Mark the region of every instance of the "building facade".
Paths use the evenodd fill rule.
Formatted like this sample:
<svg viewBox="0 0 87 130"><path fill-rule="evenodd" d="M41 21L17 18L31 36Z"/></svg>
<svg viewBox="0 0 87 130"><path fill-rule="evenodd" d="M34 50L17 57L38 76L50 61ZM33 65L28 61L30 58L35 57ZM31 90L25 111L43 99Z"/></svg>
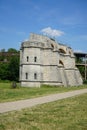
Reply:
<svg viewBox="0 0 87 130"><path fill-rule="evenodd" d="M75 63L75 57L71 48L63 44L57 43L55 40L48 37L47 36L39 35L31 33L29 41L25 41L21 44L20 55L20 78L21 86L30 87L40 87L40 85L45 84L61 86L75 86L82 85L82 78L78 69L76 68Z"/></svg>

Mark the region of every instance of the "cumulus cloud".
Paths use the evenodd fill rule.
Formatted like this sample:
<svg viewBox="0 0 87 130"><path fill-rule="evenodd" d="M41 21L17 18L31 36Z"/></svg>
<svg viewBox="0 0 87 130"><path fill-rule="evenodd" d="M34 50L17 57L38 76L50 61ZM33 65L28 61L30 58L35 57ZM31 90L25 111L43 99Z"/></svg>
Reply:
<svg viewBox="0 0 87 130"><path fill-rule="evenodd" d="M41 32L45 35L51 36L54 37L60 36L64 35L64 32L59 30L53 29L50 27L48 27L41 30Z"/></svg>

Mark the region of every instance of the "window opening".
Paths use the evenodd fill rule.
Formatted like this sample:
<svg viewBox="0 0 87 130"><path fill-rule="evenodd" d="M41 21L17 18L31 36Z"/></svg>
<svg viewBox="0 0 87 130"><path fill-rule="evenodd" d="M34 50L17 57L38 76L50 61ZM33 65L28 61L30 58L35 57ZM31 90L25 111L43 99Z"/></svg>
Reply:
<svg viewBox="0 0 87 130"><path fill-rule="evenodd" d="M37 62L37 57L34 57L34 62Z"/></svg>
<svg viewBox="0 0 87 130"><path fill-rule="evenodd" d="M69 51L70 56L71 55L71 51Z"/></svg>
<svg viewBox="0 0 87 130"><path fill-rule="evenodd" d="M52 43L51 45L52 49L54 49L54 45Z"/></svg>
<svg viewBox="0 0 87 130"><path fill-rule="evenodd" d="M59 51L61 53L62 53L66 54L65 50L64 50L60 48Z"/></svg>
<svg viewBox="0 0 87 130"><path fill-rule="evenodd" d="M62 64L60 65L64 66L63 62L60 60L59 59L59 64Z"/></svg>
<svg viewBox="0 0 87 130"><path fill-rule="evenodd" d="M28 79L28 73L25 73L25 78Z"/></svg>
<svg viewBox="0 0 87 130"><path fill-rule="evenodd" d="M37 79L37 73L34 73L34 79Z"/></svg>
<svg viewBox="0 0 87 130"><path fill-rule="evenodd" d="M29 57L27 55L27 63L29 61Z"/></svg>

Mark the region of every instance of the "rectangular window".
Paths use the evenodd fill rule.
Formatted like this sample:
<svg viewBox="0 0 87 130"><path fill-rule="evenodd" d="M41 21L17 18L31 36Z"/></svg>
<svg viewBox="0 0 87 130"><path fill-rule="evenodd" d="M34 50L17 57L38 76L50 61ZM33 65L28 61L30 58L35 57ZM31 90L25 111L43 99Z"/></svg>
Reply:
<svg viewBox="0 0 87 130"><path fill-rule="evenodd" d="M37 57L34 57L34 62L37 62Z"/></svg>
<svg viewBox="0 0 87 130"><path fill-rule="evenodd" d="M37 73L34 73L34 79L37 79Z"/></svg>
<svg viewBox="0 0 87 130"><path fill-rule="evenodd" d="M28 73L25 73L25 78L28 79Z"/></svg>
<svg viewBox="0 0 87 130"><path fill-rule="evenodd" d="M27 63L29 61L29 57L27 55Z"/></svg>

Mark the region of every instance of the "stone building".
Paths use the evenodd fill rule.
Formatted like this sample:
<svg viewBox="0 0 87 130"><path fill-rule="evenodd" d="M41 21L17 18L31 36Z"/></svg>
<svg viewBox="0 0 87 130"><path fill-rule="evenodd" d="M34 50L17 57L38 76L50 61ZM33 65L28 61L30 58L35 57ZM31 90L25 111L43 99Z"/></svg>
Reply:
<svg viewBox="0 0 87 130"><path fill-rule="evenodd" d="M40 87L40 85L44 84L66 86L75 86L82 85L82 78L78 69L76 68L75 63L75 57L71 48L63 44L58 43L53 39L46 37L48 36L39 35L31 33L29 41L25 41L21 44L20 55L20 78L21 86L34 87Z"/></svg>

